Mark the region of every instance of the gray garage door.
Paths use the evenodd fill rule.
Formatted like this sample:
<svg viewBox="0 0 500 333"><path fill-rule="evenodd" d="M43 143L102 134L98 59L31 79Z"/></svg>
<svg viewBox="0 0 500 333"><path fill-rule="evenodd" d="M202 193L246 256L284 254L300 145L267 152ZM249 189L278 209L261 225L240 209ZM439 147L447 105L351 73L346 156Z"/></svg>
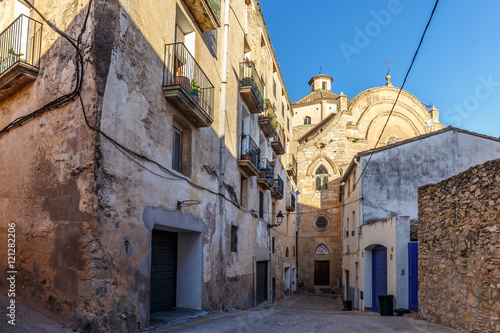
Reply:
<svg viewBox="0 0 500 333"><path fill-rule="evenodd" d="M176 286L177 264L177 241L178 243L177 233L170 232L159 230L153 230L152 235L152 247L151 270L151 294L150 313L153 313L167 310L176 306Z"/></svg>

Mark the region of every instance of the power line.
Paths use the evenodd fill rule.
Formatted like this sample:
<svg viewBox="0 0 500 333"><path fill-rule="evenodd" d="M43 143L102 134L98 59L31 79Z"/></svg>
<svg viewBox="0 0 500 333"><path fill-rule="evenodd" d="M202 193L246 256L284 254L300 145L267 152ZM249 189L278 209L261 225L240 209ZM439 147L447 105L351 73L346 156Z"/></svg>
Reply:
<svg viewBox="0 0 500 333"><path fill-rule="evenodd" d="M393 105L385 123L383 127L379 137L374 147L371 151L369 158L362 171L359 177L353 186L356 187L365 172L380 141L391 116L397 103L404 86L410 73L418 53L420 48L422 44L428 28L431 22L438 4L440 0L436 0L432 12L421 37L417 48L415 52L410 65L404 79L402 85L399 90L395 101ZM348 193L347 200L352 192Z"/></svg>

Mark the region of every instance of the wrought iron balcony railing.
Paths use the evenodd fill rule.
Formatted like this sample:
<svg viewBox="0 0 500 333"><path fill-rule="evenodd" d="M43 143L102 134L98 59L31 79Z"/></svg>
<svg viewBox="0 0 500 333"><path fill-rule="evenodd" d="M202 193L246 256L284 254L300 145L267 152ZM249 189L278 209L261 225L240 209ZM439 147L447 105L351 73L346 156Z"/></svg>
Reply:
<svg viewBox="0 0 500 333"><path fill-rule="evenodd" d="M294 154L287 154L287 166L286 168L288 173L292 175L296 175L297 167L297 162Z"/></svg>
<svg viewBox="0 0 500 333"><path fill-rule="evenodd" d="M278 174L274 180L274 188L272 192L272 195L275 195L281 198L283 198L283 192L284 184L282 179Z"/></svg>
<svg viewBox="0 0 500 333"><path fill-rule="evenodd" d="M183 43L174 43L165 45L163 87L180 86L201 108L213 120L214 87L197 62Z"/></svg>
<svg viewBox="0 0 500 333"><path fill-rule="evenodd" d="M263 105L264 101L263 98L264 94L264 90L262 82L254 66L251 62L241 62L240 65L240 87L246 87L250 86L253 90L256 95L258 100L260 104L261 110L265 106Z"/></svg>
<svg viewBox="0 0 500 333"><path fill-rule="evenodd" d="M0 35L0 75L19 62L23 63L38 69L41 51L42 29L42 24L39 22L21 14L17 19L8 26Z"/></svg>
<svg viewBox="0 0 500 333"><path fill-rule="evenodd" d="M249 135L242 135L241 145L242 159L243 160L249 160L257 169L259 168L260 154L260 149Z"/></svg>
<svg viewBox="0 0 500 333"><path fill-rule="evenodd" d="M272 185L274 184L274 168L271 164L267 158L261 158L260 166L259 169L262 174L263 172L265 177L259 177L261 178L265 178L271 186Z"/></svg>

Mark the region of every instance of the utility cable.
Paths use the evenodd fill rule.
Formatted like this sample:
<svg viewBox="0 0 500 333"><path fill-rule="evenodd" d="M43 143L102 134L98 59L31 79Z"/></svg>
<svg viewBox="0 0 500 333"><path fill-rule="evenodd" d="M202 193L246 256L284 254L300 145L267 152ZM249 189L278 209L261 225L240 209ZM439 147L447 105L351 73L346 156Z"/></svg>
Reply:
<svg viewBox="0 0 500 333"><path fill-rule="evenodd" d="M411 71L418 53L422 44L428 28L431 22L437 7L439 0L436 0L432 12L421 37L417 48L415 52L410 65L404 79L402 85L399 90L395 101L393 105L385 123L383 127L379 137L374 147L371 151L370 155L359 177L356 181L353 186L356 187L365 172L380 141L391 116L398 101L400 95L404 87L408 77ZM348 194L346 200L350 196L352 192Z"/></svg>

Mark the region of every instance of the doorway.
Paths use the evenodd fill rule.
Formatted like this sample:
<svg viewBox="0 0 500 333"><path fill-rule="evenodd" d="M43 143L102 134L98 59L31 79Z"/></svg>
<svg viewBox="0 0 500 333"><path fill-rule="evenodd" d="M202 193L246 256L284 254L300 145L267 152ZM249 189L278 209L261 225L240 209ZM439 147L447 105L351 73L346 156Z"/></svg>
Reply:
<svg viewBox="0 0 500 333"><path fill-rule="evenodd" d="M372 297L373 297L372 301L373 309L379 312L380 308L378 298L379 295L387 295L387 248L381 245L378 245L372 249Z"/></svg>
<svg viewBox="0 0 500 333"><path fill-rule="evenodd" d="M176 306L177 267L177 259L178 237L177 233L160 230L153 230L152 235L151 273L151 287L150 314L167 310Z"/></svg>
<svg viewBox="0 0 500 333"><path fill-rule="evenodd" d="M329 286L329 261L315 261L314 264L314 285L319 286Z"/></svg>

